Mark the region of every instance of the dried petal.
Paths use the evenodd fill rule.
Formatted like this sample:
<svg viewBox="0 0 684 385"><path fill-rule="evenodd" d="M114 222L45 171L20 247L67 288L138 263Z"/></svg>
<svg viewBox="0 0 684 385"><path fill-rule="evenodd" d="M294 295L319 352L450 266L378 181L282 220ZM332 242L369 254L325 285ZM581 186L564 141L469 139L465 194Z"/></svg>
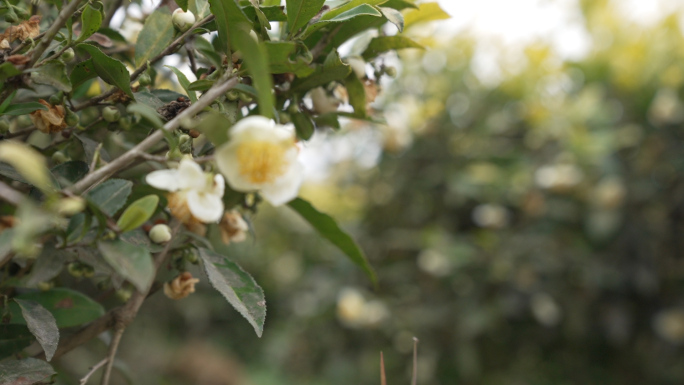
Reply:
<svg viewBox="0 0 684 385"><path fill-rule="evenodd" d="M50 133L62 131L67 125L64 119L65 117L65 111L62 105L54 106L41 98L38 102L48 108L48 110L38 110L31 113L30 117L37 129L45 133Z"/></svg>
<svg viewBox="0 0 684 385"><path fill-rule="evenodd" d="M171 281L165 283L163 289L166 296L171 299L178 300L186 297L195 291L195 284L199 282L199 279L193 278L191 273L185 272L175 278Z"/></svg>

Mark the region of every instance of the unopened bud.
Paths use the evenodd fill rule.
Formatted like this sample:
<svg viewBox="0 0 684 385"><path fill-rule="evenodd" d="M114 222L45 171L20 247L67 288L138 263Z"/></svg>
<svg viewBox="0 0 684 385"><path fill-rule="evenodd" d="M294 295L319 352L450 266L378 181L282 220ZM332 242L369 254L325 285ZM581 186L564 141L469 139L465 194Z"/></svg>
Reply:
<svg viewBox="0 0 684 385"><path fill-rule="evenodd" d="M69 109L66 109L65 123L69 126L74 126L78 124L80 120L79 116L76 113Z"/></svg>
<svg viewBox="0 0 684 385"><path fill-rule="evenodd" d="M126 302L129 300L132 295L132 290L131 290L127 288L120 288L122 289L118 289L115 293L116 297L122 302Z"/></svg>
<svg viewBox="0 0 684 385"><path fill-rule="evenodd" d="M143 73L138 79L140 85L143 86L148 86L152 84L152 80L149 74L147 73Z"/></svg>
<svg viewBox="0 0 684 385"><path fill-rule="evenodd" d="M84 272L81 268L81 264L77 262L73 262L68 264L67 270L70 275L76 278L80 278L82 277Z"/></svg>
<svg viewBox="0 0 684 385"><path fill-rule="evenodd" d="M65 62L67 62L72 61L75 55L74 50L71 48L69 48L63 52L61 56L61 59Z"/></svg>
<svg viewBox="0 0 684 385"><path fill-rule="evenodd" d="M397 71L395 67L391 66L387 67L386 66L384 70L386 75L392 78L395 78L397 75Z"/></svg>
<svg viewBox="0 0 684 385"><path fill-rule="evenodd" d="M121 117L120 111L115 107L111 106L110 106L103 108L102 115L103 119L108 122L113 123L119 121Z"/></svg>
<svg viewBox="0 0 684 385"><path fill-rule="evenodd" d="M175 28L182 32L186 31L196 22L195 15L191 11L185 12L182 9L178 8L173 12L172 21Z"/></svg>
<svg viewBox="0 0 684 385"><path fill-rule="evenodd" d="M172 234L171 230L169 226L165 224L157 224L151 228L148 235L152 241L159 244L168 242L172 238Z"/></svg>
<svg viewBox="0 0 684 385"><path fill-rule="evenodd" d="M42 291L47 291L53 288L54 287L54 283L52 282L41 282L37 284L37 288Z"/></svg>

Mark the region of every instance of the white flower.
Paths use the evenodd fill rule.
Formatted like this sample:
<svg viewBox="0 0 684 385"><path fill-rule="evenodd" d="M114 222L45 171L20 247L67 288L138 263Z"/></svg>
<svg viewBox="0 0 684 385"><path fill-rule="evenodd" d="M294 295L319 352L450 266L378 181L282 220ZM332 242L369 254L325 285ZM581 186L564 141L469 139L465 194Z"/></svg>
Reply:
<svg viewBox="0 0 684 385"><path fill-rule="evenodd" d="M215 154L217 165L220 171L226 178L229 185L236 191L248 192L258 190L265 199L274 205L280 205L289 201L296 197L303 178L303 165L297 161L299 150L295 142L295 134L292 126L281 126L266 118L259 116L252 116L243 119L233 126L230 132L230 141L219 148Z"/></svg>
<svg viewBox="0 0 684 385"><path fill-rule="evenodd" d="M179 31L184 32L188 30L195 23L196 19L194 14L189 11L185 12L179 8L173 12L172 19L173 24Z"/></svg>
<svg viewBox="0 0 684 385"><path fill-rule="evenodd" d="M224 178L219 174L212 176L208 173L203 172L201 167L191 159L184 158L177 169L155 171L147 175L146 180L153 187L174 193L169 196L169 208L174 216L187 225L193 218L204 223L210 223L217 222L222 216L224 209L222 198L225 187Z"/></svg>

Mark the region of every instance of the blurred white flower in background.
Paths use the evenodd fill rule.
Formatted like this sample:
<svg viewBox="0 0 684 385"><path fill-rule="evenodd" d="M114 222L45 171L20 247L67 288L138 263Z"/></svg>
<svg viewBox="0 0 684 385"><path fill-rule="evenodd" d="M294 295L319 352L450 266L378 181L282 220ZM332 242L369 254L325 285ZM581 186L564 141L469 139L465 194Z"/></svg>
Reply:
<svg viewBox="0 0 684 385"><path fill-rule="evenodd" d="M345 288L339 292L337 303L337 315L339 320L346 326L354 328L371 328L377 326L389 317L389 311L385 304L379 300L366 301L362 293L358 290L354 288Z"/></svg>
<svg viewBox="0 0 684 385"><path fill-rule="evenodd" d="M259 191L264 198L272 204L277 206L288 202L297 196L303 177L303 166L298 160L299 149L296 144L293 126L276 125L272 120L259 116L251 116L241 120L232 127L229 141L217 149L215 155L218 168L226 178L229 185L234 189L242 192Z"/></svg>

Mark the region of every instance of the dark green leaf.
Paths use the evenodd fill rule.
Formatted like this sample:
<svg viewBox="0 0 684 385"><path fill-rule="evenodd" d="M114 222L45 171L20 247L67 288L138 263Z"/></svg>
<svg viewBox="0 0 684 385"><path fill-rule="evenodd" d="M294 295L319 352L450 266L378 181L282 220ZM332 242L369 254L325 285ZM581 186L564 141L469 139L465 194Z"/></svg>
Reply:
<svg viewBox="0 0 684 385"><path fill-rule="evenodd" d="M315 128L310 116L302 112L298 112L291 115L292 122L295 126L296 132L298 137L304 140L310 139L314 132Z"/></svg>
<svg viewBox="0 0 684 385"><path fill-rule="evenodd" d="M293 83L291 89L292 92L301 92L310 90L317 87L325 85L333 81L339 81L346 78L351 72L351 67L342 62L336 50L327 57L323 65L317 66L315 72L311 75L302 79L296 79Z"/></svg>
<svg viewBox="0 0 684 385"><path fill-rule="evenodd" d="M14 298L14 300L19 306L23 316L31 333L35 336L45 353L47 361L50 361L57 348L59 339L59 331L54 317L49 311L39 304L33 301L23 300Z"/></svg>
<svg viewBox="0 0 684 385"><path fill-rule="evenodd" d="M338 113L329 113L327 114L319 115L314 118L315 127L319 128L328 127L337 130L341 128L338 117Z"/></svg>
<svg viewBox="0 0 684 385"><path fill-rule="evenodd" d="M112 241L102 241L98 242L98 248L103 257L116 272L129 281L142 293L146 292L154 280L155 272L151 254L147 248L131 244L121 240L114 240Z"/></svg>
<svg viewBox="0 0 684 385"><path fill-rule="evenodd" d="M81 32L79 36L76 40L76 43L80 43L92 35L99 30L102 23L103 18L102 7L101 3L95 2L93 3L89 3L84 9L81 15Z"/></svg>
<svg viewBox="0 0 684 385"><path fill-rule="evenodd" d="M165 103L158 97L152 93L146 90L142 91L136 92L134 94L137 102L144 104L156 110L165 105Z"/></svg>
<svg viewBox="0 0 684 385"><path fill-rule="evenodd" d="M165 247L162 245L156 244L151 241L147 233L142 230L140 228L120 234L119 238L127 243L143 247L147 249L152 253L156 253L162 251ZM175 236L173 241L175 242Z"/></svg>
<svg viewBox="0 0 684 385"><path fill-rule="evenodd" d="M387 2L389 0L352 0L339 6L333 9L326 13L322 16L321 20L329 20L333 19L342 14L360 6L364 5L375 6L380 5Z"/></svg>
<svg viewBox="0 0 684 385"><path fill-rule="evenodd" d="M165 67L166 67L172 70L177 77L180 84L186 92L192 103L197 101L197 96L195 92L189 90L190 82L185 75L181 71L174 67L166 65Z"/></svg>
<svg viewBox="0 0 684 385"><path fill-rule="evenodd" d="M302 35L303 39L309 36L314 32L320 29L336 23L343 23L362 16L380 17L384 16L379 10L372 6L367 4L362 4L338 14L334 17L328 18L325 17L331 12L326 13L321 20L309 26Z"/></svg>
<svg viewBox="0 0 684 385"><path fill-rule="evenodd" d="M100 143L82 135L72 134L81 142L85 155L85 160L88 164L92 163L92 160L98 147ZM103 160L109 162L110 158L107 152L104 148L100 148L100 158Z"/></svg>
<svg viewBox="0 0 684 385"><path fill-rule="evenodd" d="M87 60L77 63L73 69L70 75L70 81L73 88L78 87L86 81L98 77L94 67L92 58Z"/></svg>
<svg viewBox="0 0 684 385"><path fill-rule="evenodd" d="M35 339L26 326L22 325L6 325L0 324L0 359L2 359L19 352L30 345Z"/></svg>
<svg viewBox="0 0 684 385"><path fill-rule="evenodd" d="M49 85L56 88L61 91L66 92L71 92L72 86L69 77L67 76L65 64L59 60L50 60L40 67L31 73L31 80L36 83Z"/></svg>
<svg viewBox="0 0 684 385"><path fill-rule="evenodd" d="M304 26L315 16L320 12L326 0L286 0L287 14L287 18L290 36L294 35L298 30Z"/></svg>
<svg viewBox="0 0 684 385"><path fill-rule="evenodd" d="M130 204L122 214L117 223L117 225L122 232L125 232L133 230L141 226L153 215L157 208L159 201L159 197L156 195L149 195L139 199Z"/></svg>
<svg viewBox="0 0 684 385"><path fill-rule="evenodd" d="M377 276L361 250L354 240L348 234L342 230L332 217L317 210L308 202L300 198L296 198L287 204L304 218L323 237L328 240L349 257L352 261L363 269L370 278L373 283L377 286Z"/></svg>
<svg viewBox="0 0 684 385"><path fill-rule="evenodd" d="M376 57L380 54L388 51L401 49L412 48L425 49L422 45L409 38L401 36L383 36L372 39L362 56L367 61Z"/></svg>
<svg viewBox="0 0 684 385"><path fill-rule="evenodd" d="M120 179L109 179L91 190L86 194L86 198L100 209L104 213L109 216L113 216L120 209L125 205L127 198L131 191L133 183L129 181Z"/></svg>
<svg viewBox="0 0 684 385"><path fill-rule="evenodd" d="M9 78L18 75L22 72L9 62L5 62L1 64L0 65L0 82L3 82Z"/></svg>
<svg viewBox="0 0 684 385"><path fill-rule="evenodd" d="M266 313L266 305L263 291L257 284L251 276L243 270L236 264L223 256L208 249L200 248L199 253L203 262L204 269L213 287L222 294L225 299L251 324L259 337L262 336Z"/></svg>
<svg viewBox="0 0 684 385"><path fill-rule="evenodd" d="M7 385L32 385L42 381L55 374L54 369L45 361L32 358L28 358L20 360L11 360L0 362L0 384Z"/></svg>
<svg viewBox="0 0 684 385"><path fill-rule="evenodd" d="M93 68L101 79L109 84L119 88L132 98L134 98L130 86L130 75L124 64L119 61L108 56L95 46L88 44L78 44L77 49L82 50L90 54L93 61Z"/></svg>
<svg viewBox="0 0 684 385"><path fill-rule="evenodd" d="M49 281L59 275L70 256L70 254L65 249L56 249L53 243L46 243L43 248L40 254L31 268L31 272L26 281L26 285L34 288L40 283Z"/></svg>
<svg viewBox="0 0 684 385"><path fill-rule="evenodd" d="M412 2L413 1L405 0L389 0L381 5L384 7L392 8L400 11L407 8L412 8L416 9L419 7Z"/></svg>
<svg viewBox="0 0 684 385"><path fill-rule="evenodd" d="M349 99L349 103L354 109L354 115L361 118L365 118L367 115L367 108L365 88L361 81L353 71L344 81L345 87L347 91Z"/></svg>
<svg viewBox="0 0 684 385"><path fill-rule="evenodd" d="M57 187L62 188L67 187L81 179L88 173L89 167L87 163L80 161L69 161L56 166L50 170L52 175L53 175L58 183Z"/></svg>
<svg viewBox="0 0 684 385"><path fill-rule="evenodd" d="M228 133L232 123L226 116L216 112L210 112L204 116L196 128L205 135L209 141L218 147L222 144L227 142L229 138Z"/></svg>
<svg viewBox="0 0 684 385"><path fill-rule="evenodd" d="M287 21L287 17L283 10L282 6L266 6L262 5L260 8L261 11L269 21L280 22ZM254 6L248 6L243 8L243 11L250 20L257 18L256 11Z"/></svg>
<svg viewBox="0 0 684 385"><path fill-rule="evenodd" d="M156 9L145 21L143 28L140 32L138 39L135 46L135 64L139 67L147 62L167 48L173 40L174 30L172 22L172 15L167 7L162 7Z"/></svg>
<svg viewBox="0 0 684 385"><path fill-rule="evenodd" d="M195 36L193 43L196 50L202 55L212 64L217 67L221 66L222 62L221 57L210 42L200 36Z"/></svg>
<svg viewBox="0 0 684 385"><path fill-rule="evenodd" d="M189 11L188 10L188 0L175 0L176 4L185 12Z"/></svg>
<svg viewBox="0 0 684 385"><path fill-rule="evenodd" d="M209 89L213 86L215 82L212 80L205 79L201 79L196 81L189 84L187 89L190 91L205 91Z"/></svg>
<svg viewBox="0 0 684 385"><path fill-rule="evenodd" d="M169 102L176 101L179 97L183 97L186 95L183 95L174 91L169 90L165 89L156 89L151 91L152 92L150 93L159 98L162 102L167 103L171 103Z"/></svg>
<svg viewBox="0 0 684 385"><path fill-rule="evenodd" d="M0 114L2 114L10 104L16 95L17 91L15 89L0 105Z"/></svg>
<svg viewBox="0 0 684 385"><path fill-rule="evenodd" d="M34 291L21 294L16 296L15 299L31 301L38 303L50 312L54 317L59 328L71 327L80 325L94 320L104 314L104 308L98 303L81 293L73 290L62 288L55 288L47 291ZM18 305L14 303L10 303L11 324L25 325L26 324Z"/></svg>
<svg viewBox="0 0 684 385"><path fill-rule="evenodd" d="M230 45L234 43L231 35L234 29L250 28L251 23L235 0L209 0L211 13L215 15L215 20L217 28L220 49L226 53L231 53Z"/></svg>
<svg viewBox="0 0 684 385"><path fill-rule="evenodd" d="M136 114L152 125L153 128L160 128L163 126L163 122L158 112L153 108L145 104L141 103L132 103L126 109L129 114Z"/></svg>
<svg viewBox="0 0 684 385"><path fill-rule="evenodd" d="M313 58L307 47L301 43L285 41L276 42L276 41L264 42L269 59L271 72L275 74L288 73L293 73L299 77L306 77L315 71L309 65Z"/></svg>
<svg viewBox="0 0 684 385"><path fill-rule="evenodd" d="M10 228L0 232L0 264L4 263L5 258L7 257L12 249L12 242L14 235L14 230Z"/></svg>
<svg viewBox="0 0 684 385"><path fill-rule="evenodd" d="M1 114L15 116L26 115L34 111L39 110L49 110L46 106L36 102L26 102L28 103L23 103L11 105L7 107L5 111Z"/></svg>
<svg viewBox="0 0 684 385"><path fill-rule="evenodd" d="M198 21L202 19L210 14L210 8L208 0L189 0L188 5L188 9L194 13Z"/></svg>

